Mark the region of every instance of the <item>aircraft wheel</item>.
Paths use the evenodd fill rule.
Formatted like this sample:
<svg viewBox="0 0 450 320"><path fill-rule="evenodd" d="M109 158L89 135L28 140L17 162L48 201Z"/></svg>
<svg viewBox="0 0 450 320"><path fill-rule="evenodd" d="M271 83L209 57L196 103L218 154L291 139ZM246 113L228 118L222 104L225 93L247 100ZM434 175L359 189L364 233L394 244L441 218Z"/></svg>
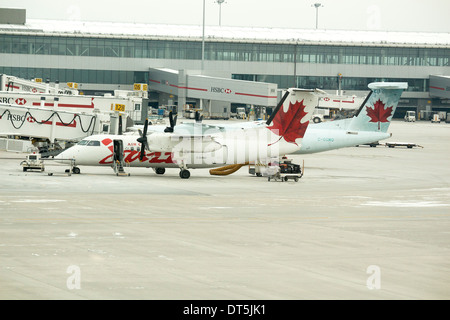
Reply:
<svg viewBox="0 0 450 320"><path fill-rule="evenodd" d="M179 174L182 179L188 179L190 176L190 172L187 170L183 170L185 169L181 170Z"/></svg>
<svg viewBox="0 0 450 320"><path fill-rule="evenodd" d="M155 169L156 174L164 174L165 172L165 168L161 168L159 167Z"/></svg>
<svg viewBox="0 0 450 320"><path fill-rule="evenodd" d="M80 174L80 169L77 167L73 167L72 169L72 173L76 174Z"/></svg>

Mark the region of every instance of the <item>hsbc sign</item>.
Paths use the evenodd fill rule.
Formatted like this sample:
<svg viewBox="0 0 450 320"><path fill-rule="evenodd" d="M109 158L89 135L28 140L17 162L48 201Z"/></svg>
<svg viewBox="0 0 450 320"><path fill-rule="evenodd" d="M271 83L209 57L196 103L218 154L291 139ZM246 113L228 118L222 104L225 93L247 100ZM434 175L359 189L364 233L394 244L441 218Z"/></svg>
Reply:
<svg viewBox="0 0 450 320"><path fill-rule="evenodd" d="M231 89L219 87L211 87L211 90L210 91L214 93L224 93L229 94L233 91Z"/></svg>
<svg viewBox="0 0 450 320"><path fill-rule="evenodd" d="M25 118L25 115L15 114L9 113L6 119L10 121L14 121L25 122L23 121L28 120L30 122L35 122L31 119L29 119Z"/></svg>
<svg viewBox="0 0 450 320"><path fill-rule="evenodd" d="M16 104L19 105L25 105L27 101L26 99L22 98L17 98L15 101Z"/></svg>
<svg viewBox="0 0 450 320"><path fill-rule="evenodd" d="M14 98L2 97L0 97L0 103L9 104L13 104L14 102Z"/></svg>
<svg viewBox="0 0 450 320"><path fill-rule="evenodd" d="M25 105L27 102L28 101L24 98L19 98L21 97L14 99L16 98L10 97L0 97L0 103L9 104Z"/></svg>

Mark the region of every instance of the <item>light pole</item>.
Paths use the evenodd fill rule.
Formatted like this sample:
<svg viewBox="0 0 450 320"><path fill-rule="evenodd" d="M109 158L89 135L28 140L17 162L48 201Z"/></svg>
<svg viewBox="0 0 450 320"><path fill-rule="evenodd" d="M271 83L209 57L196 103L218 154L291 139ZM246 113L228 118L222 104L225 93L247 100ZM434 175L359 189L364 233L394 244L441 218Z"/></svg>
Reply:
<svg viewBox="0 0 450 320"><path fill-rule="evenodd" d="M216 0L215 2L219 4L219 26L221 26L221 5L224 3L226 3L225 0Z"/></svg>
<svg viewBox="0 0 450 320"><path fill-rule="evenodd" d="M321 6L322 7L324 6L320 3L314 3L316 4L312 5L313 6L316 8L316 29L318 29L318 10Z"/></svg>
<svg viewBox="0 0 450 320"><path fill-rule="evenodd" d="M203 23L202 40L202 45L201 62L201 69L203 72L204 66L204 60L205 42L205 0L203 0Z"/></svg>

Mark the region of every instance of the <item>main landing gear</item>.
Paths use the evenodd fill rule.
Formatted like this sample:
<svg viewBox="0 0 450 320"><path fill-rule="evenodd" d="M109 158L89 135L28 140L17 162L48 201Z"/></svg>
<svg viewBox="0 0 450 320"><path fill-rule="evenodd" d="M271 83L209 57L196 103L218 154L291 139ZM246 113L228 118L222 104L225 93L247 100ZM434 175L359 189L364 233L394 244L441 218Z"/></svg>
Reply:
<svg viewBox="0 0 450 320"><path fill-rule="evenodd" d="M179 174L180 178L184 179L188 179L190 176L190 172L186 169L180 168L180 170ZM154 168L155 173L159 175L161 175L165 173L165 168L157 167L159 168Z"/></svg>
<svg viewBox="0 0 450 320"><path fill-rule="evenodd" d="M157 174L161 175L165 173L165 168L164 168L159 167L155 169L156 174Z"/></svg>
<svg viewBox="0 0 450 320"><path fill-rule="evenodd" d="M179 174L180 178L184 179L188 179L190 177L190 173L189 171L185 169L181 169Z"/></svg>

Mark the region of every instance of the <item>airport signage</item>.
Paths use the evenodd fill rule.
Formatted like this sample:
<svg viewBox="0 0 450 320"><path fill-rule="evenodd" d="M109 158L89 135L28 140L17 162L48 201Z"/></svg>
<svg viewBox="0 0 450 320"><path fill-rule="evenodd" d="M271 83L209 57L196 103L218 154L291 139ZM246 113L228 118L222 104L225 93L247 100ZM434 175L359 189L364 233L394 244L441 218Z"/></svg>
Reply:
<svg viewBox="0 0 450 320"><path fill-rule="evenodd" d="M148 86L147 84L135 83L134 82L133 89L133 90L138 91L148 91Z"/></svg>
<svg viewBox="0 0 450 320"><path fill-rule="evenodd" d="M219 87L211 87L210 92L217 93L221 93L229 94L233 91L231 89Z"/></svg>
<svg viewBox="0 0 450 320"><path fill-rule="evenodd" d="M125 105L123 104L115 104L114 107L114 111L118 111L123 112L125 111Z"/></svg>

